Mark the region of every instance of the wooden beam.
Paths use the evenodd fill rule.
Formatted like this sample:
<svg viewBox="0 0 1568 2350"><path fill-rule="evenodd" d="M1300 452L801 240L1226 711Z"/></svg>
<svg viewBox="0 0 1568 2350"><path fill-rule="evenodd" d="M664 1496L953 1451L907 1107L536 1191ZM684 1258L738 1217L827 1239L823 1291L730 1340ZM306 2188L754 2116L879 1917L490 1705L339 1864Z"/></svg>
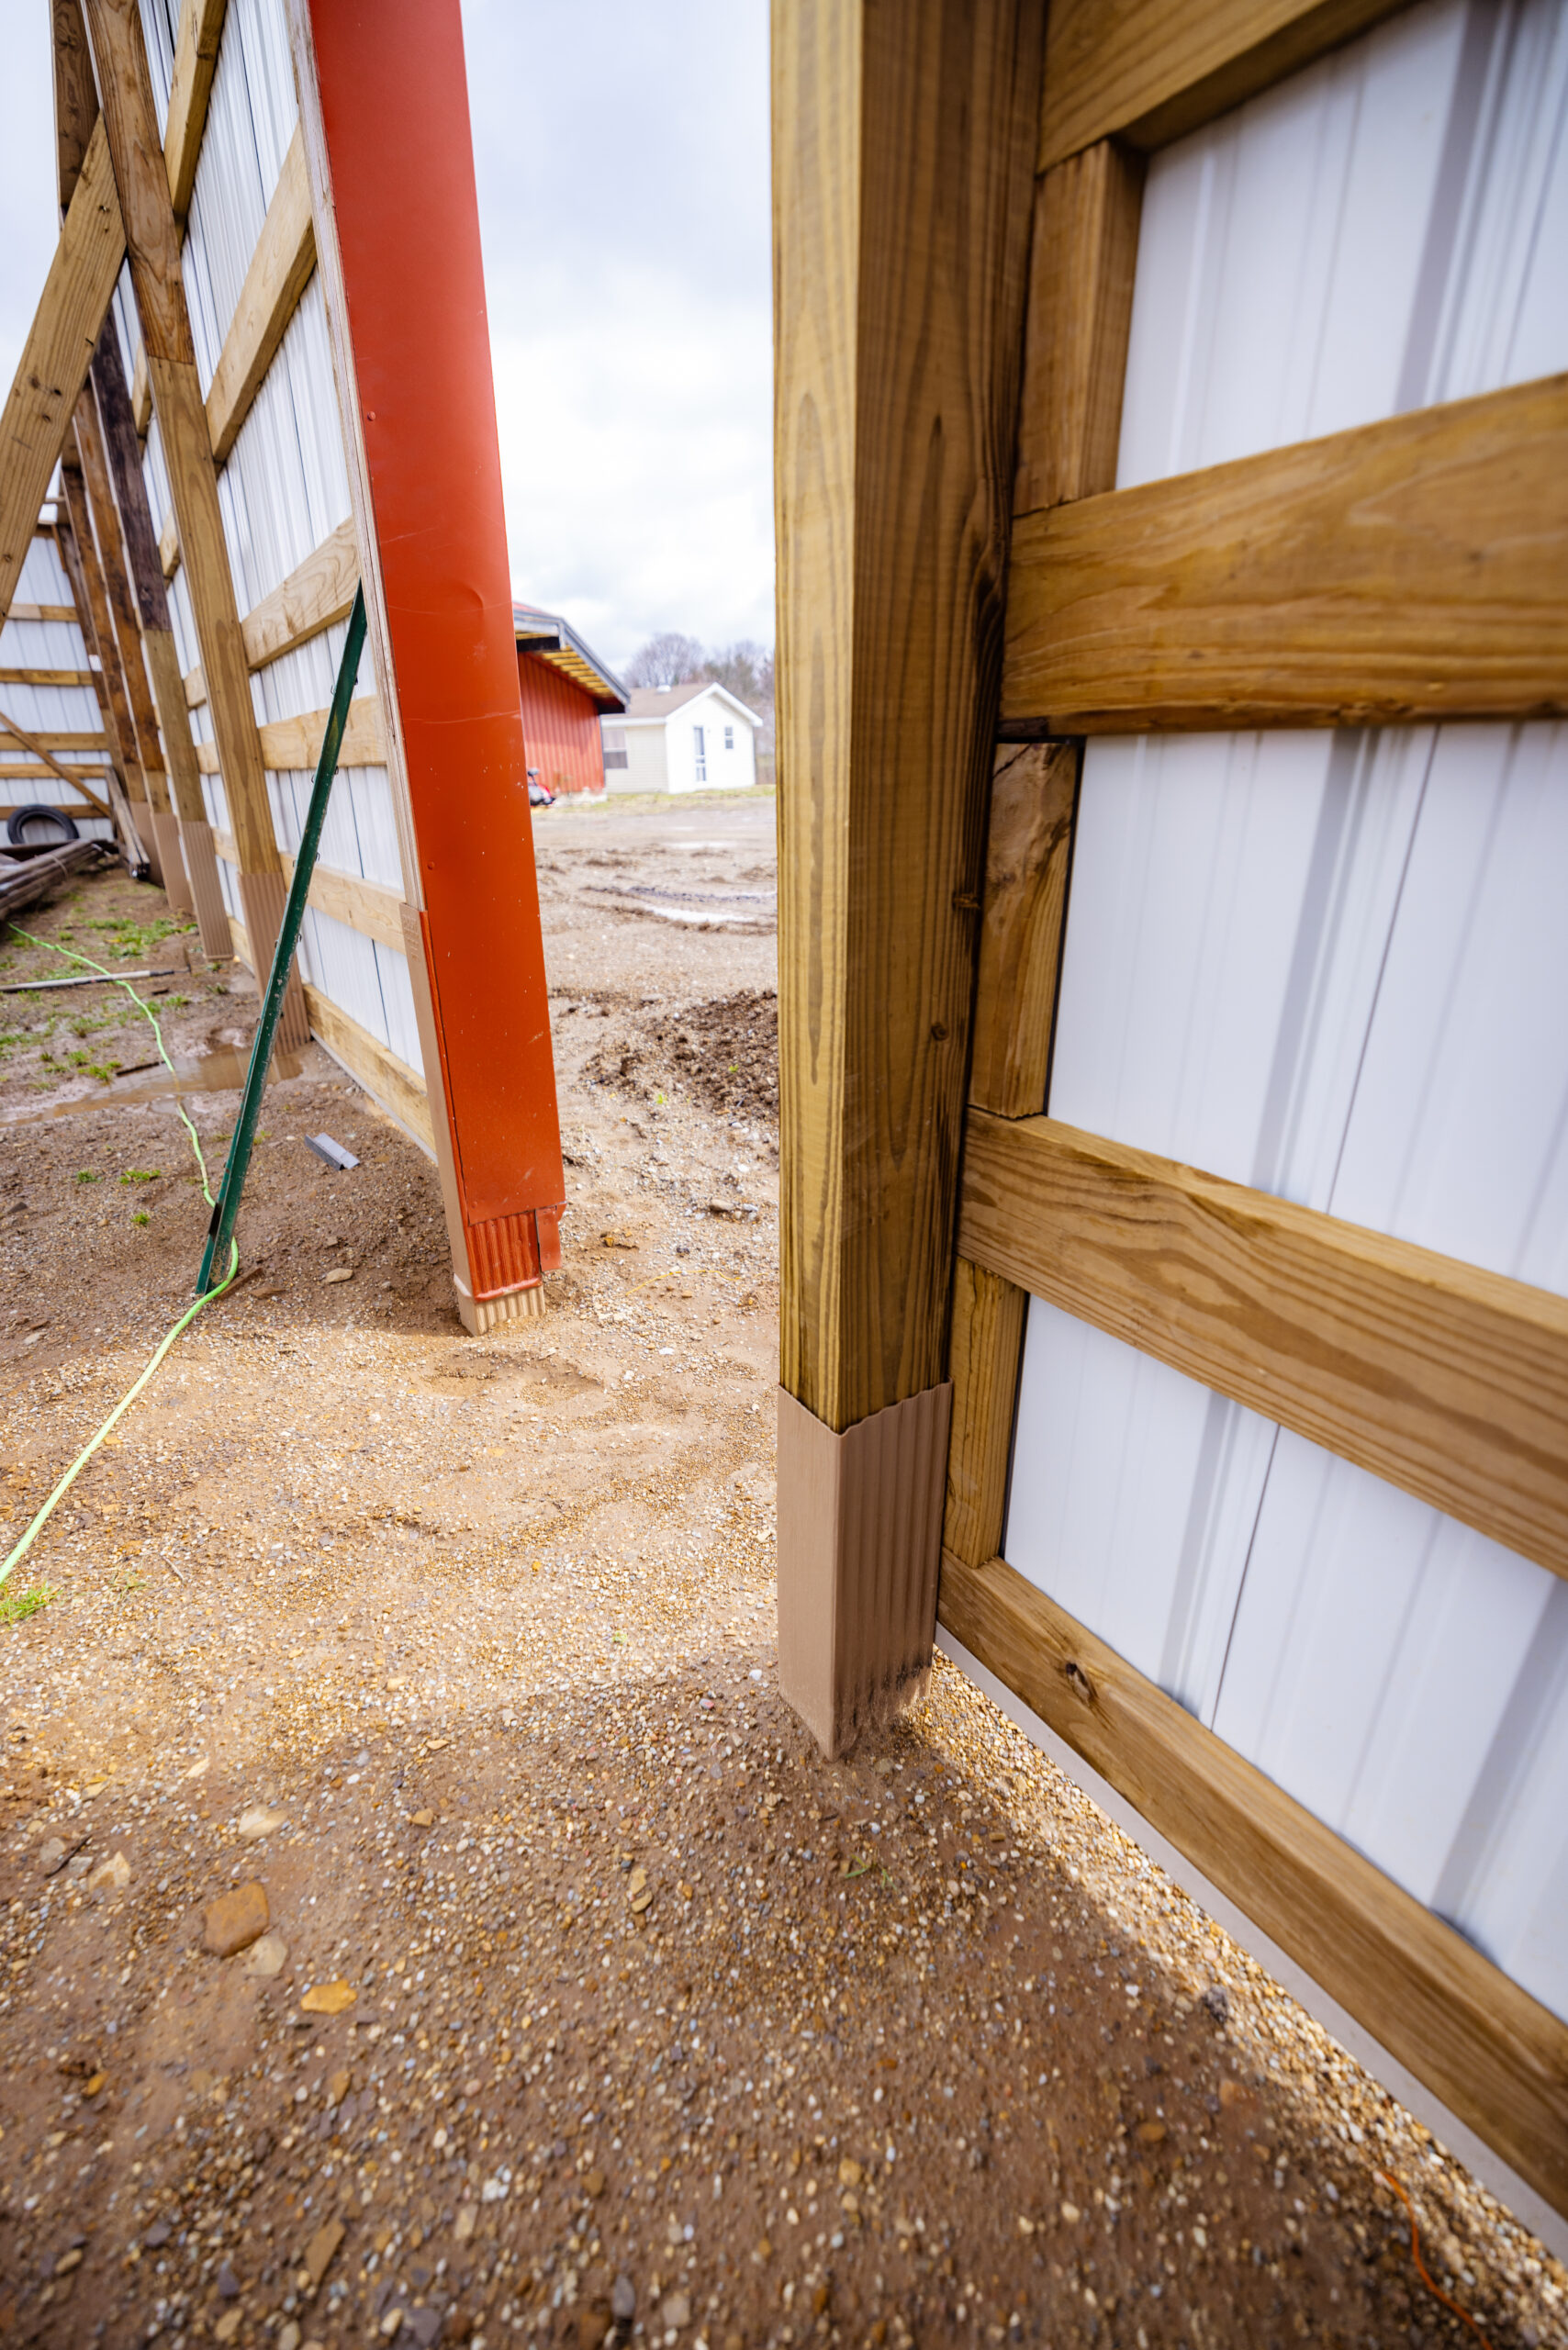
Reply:
<svg viewBox="0 0 1568 2350"><path fill-rule="evenodd" d="M942 1380L946 1347L954 1192L986 781L991 763L1031 191L1029 133L1042 11L1023 0L922 0L878 13L838 0L789 0L774 11L778 545L779 549L780 1002L783 1143L781 1382L834 1432Z"/></svg>
<svg viewBox="0 0 1568 2350"><path fill-rule="evenodd" d="M85 487L73 443L61 465L62 490L68 525L58 533L62 560L78 599L78 622L90 656L98 664L93 674L115 776L127 797L145 800L145 787L136 755L134 731L113 632L106 590L97 561Z"/></svg>
<svg viewBox="0 0 1568 2350"><path fill-rule="evenodd" d="M1467 718L1524 720L1568 711L1568 377L1557 376L1019 519L1015 531L1008 603L1003 718L1040 722L1053 733L1383 724Z"/></svg>
<svg viewBox="0 0 1568 2350"><path fill-rule="evenodd" d="M1393 1483L1512 1550L1568 1576L1568 1299L1044 1118L1007 1122L977 1111L969 1116L959 1231L963 1255Z"/></svg>
<svg viewBox="0 0 1568 2350"><path fill-rule="evenodd" d="M307 897L309 907L406 957L408 949L403 916L405 903L400 891L318 865ZM232 866L236 861L231 837L218 831L214 835L217 856ZM285 851L283 860L286 879L292 884L295 859Z"/></svg>
<svg viewBox="0 0 1568 2350"><path fill-rule="evenodd" d="M0 421L0 619L6 615L66 434L126 248L108 145L101 123L93 131L70 207Z"/></svg>
<svg viewBox="0 0 1568 2350"><path fill-rule="evenodd" d="M227 0L183 0L177 36L163 151L171 203L174 214L182 222L189 208L227 7Z"/></svg>
<svg viewBox="0 0 1568 2350"><path fill-rule="evenodd" d="M422 1078L347 1013L309 985L305 991L311 1029L326 1047L384 1108L387 1109L431 1157L435 1153L428 1094Z"/></svg>
<svg viewBox="0 0 1568 2350"><path fill-rule="evenodd" d="M959 1257L955 1267L949 1358L953 1399L943 1533L944 1548L969 1563L981 1563L996 1554L1003 1539L1014 1402L1028 1303L1025 1292Z"/></svg>
<svg viewBox="0 0 1568 2350"><path fill-rule="evenodd" d="M16 622L62 621L74 624L76 618L74 606L13 602L6 616L9 621Z"/></svg>
<svg viewBox="0 0 1568 2350"><path fill-rule="evenodd" d="M1129 337L1144 175L1142 159L1108 140L1044 173L1036 187L1014 510L1022 513L1109 490L1114 487L1125 372Z"/></svg>
<svg viewBox="0 0 1568 2350"><path fill-rule="evenodd" d="M35 762L0 766L0 782L9 777L36 774L50 774L73 787L105 818L112 821L110 806L92 791L81 770L69 768L53 756L41 740L29 734L14 720L0 711L0 728L4 728L6 739L13 739L35 753Z"/></svg>
<svg viewBox="0 0 1568 2350"><path fill-rule="evenodd" d="M6 762L0 769L0 782L15 779L42 780L51 778L66 780L74 789L79 789L98 812L113 817L107 804L97 799L91 787L107 781L106 770L62 768L40 759Z"/></svg>
<svg viewBox="0 0 1568 2350"><path fill-rule="evenodd" d="M68 208L84 164L99 108L90 53L78 0L50 0L58 198L62 214Z"/></svg>
<svg viewBox="0 0 1568 2350"><path fill-rule="evenodd" d="M1052 0L1048 22L1037 162L1041 172L1107 136L1117 136L1148 151L1203 125L1396 12L1406 0Z"/></svg>
<svg viewBox="0 0 1568 2350"><path fill-rule="evenodd" d="M1254 1920L1558 2210L1568 2212L1568 2028L1465 1941L999 1558L978 1568L945 1555L937 1608L941 1623Z"/></svg>
<svg viewBox="0 0 1568 2350"><path fill-rule="evenodd" d="M71 688L84 688L96 686L96 674L91 669L62 669L19 666L0 666L0 685L21 684Z"/></svg>
<svg viewBox="0 0 1568 2350"><path fill-rule="evenodd" d="M65 750L97 750L108 756L111 748L109 734L104 731L89 731L40 729L26 737L25 746L6 727L0 726L0 750L25 747L45 746L51 752Z"/></svg>
<svg viewBox="0 0 1568 2350"><path fill-rule="evenodd" d="M282 914L283 889L260 744L181 270L180 243L168 180L159 167L155 110L136 0L86 0L86 16L119 197L138 311L230 819L239 847L244 918L264 963L270 959ZM286 1047L300 1044L306 1033L303 1002L295 979L286 999L278 1036ZM199 60L209 11L189 36Z"/></svg>
<svg viewBox="0 0 1568 2350"><path fill-rule="evenodd" d="M91 382L79 397L73 422L73 438L86 488L100 570L103 576L134 736L137 758L146 782L148 798L154 811L169 810L168 783L142 644L140 611L127 567L119 517Z"/></svg>
<svg viewBox="0 0 1568 2350"><path fill-rule="evenodd" d="M1009 1118L1044 1111L1066 910L1081 749L1070 741L998 747L993 773L970 1062L969 1102Z"/></svg>
<svg viewBox="0 0 1568 2350"><path fill-rule="evenodd" d="M131 408L137 433L140 440L145 441L152 419L152 404L151 386L147 371L145 351L139 343L130 389Z"/></svg>
<svg viewBox="0 0 1568 2350"><path fill-rule="evenodd" d="M227 458L315 267L315 245L302 133L297 124L225 340L207 395L207 412L214 460L220 464Z"/></svg>
<svg viewBox="0 0 1568 2350"><path fill-rule="evenodd" d="M180 565L181 554L177 517L172 504L159 535L158 553L161 572L166 582Z"/></svg>
<svg viewBox="0 0 1568 2350"><path fill-rule="evenodd" d="M350 614L360 575L356 532L352 517L341 523L271 594L252 609L242 623L247 656L252 672L310 640Z"/></svg>
<svg viewBox="0 0 1568 2350"><path fill-rule="evenodd" d="M329 712L323 710L285 720L264 722L258 731L264 768L276 772L314 769L319 759ZM352 700L338 758L341 767L384 765L387 754L379 698L368 694ZM208 743L196 744L197 761L203 774L223 772L218 744Z"/></svg>

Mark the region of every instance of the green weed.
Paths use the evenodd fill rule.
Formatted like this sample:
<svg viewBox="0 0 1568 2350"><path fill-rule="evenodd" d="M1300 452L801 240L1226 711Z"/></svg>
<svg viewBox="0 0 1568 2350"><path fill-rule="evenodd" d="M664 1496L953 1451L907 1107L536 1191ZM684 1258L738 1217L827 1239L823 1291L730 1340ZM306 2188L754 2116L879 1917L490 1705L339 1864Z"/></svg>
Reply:
<svg viewBox="0 0 1568 2350"><path fill-rule="evenodd" d="M120 1184L128 1186L143 1183L161 1179L162 1170L130 1169L122 1172L119 1178Z"/></svg>
<svg viewBox="0 0 1568 2350"><path fill-rule="evenodd" d="M12 1594L0 1588L0 1624L19 1624L40 1611L59 1596L58 1590L46 1584L38 1584Z"/></svg>
<svg viewBox="0 0 1568 2350"><path fill-rule="evenodd" d="M98 1172L89 1169L83 1169L76 1171L75 1181L80 1184L96 1183L103 1179Z"/></svg>

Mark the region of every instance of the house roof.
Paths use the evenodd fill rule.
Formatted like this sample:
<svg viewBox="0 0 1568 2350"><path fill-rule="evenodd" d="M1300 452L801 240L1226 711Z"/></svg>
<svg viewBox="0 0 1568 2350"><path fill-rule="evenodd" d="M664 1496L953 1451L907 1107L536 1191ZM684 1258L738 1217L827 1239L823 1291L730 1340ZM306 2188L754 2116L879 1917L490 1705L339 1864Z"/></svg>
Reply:
<svg viewBox="0 0 1568 2350"><path fill-rule="evenodd" d="M515 635L519 649L544 661L572 680L590 696L602 714L616 714L627 708L627 691L563 617L515 601L512 607Z"/></svg>
<svg viewBox="0 0 1568 2350"><path fill-rule="evenodd" d="M633 688L628 699L627 713L631 722L660 722L697 698L709 694L718 696L755 727L760 728L764 721L724 687L707 679L698 679L666 689Z"/></svg>

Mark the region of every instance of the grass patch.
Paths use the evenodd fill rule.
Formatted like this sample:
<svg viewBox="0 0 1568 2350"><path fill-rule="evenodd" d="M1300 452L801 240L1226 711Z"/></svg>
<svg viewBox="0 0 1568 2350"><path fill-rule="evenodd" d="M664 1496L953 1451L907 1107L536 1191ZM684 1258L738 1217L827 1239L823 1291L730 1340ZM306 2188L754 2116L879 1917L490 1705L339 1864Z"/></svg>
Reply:
<svg viewBox="0 0 1568 2350"><path fill-rule="evenodd" d="M102 1180L98 1172L89 1169L77 1170L75 1180L78 1184L87 1184L95 1183Z"/></svg>
<svg viewBox="0 0 1568 2350"><path fill-rule="evenodd" d="M15 1593L0 1588L0 1624L18 1624L39 1612L60 1595L55 1588L40 1583Z"/></svg>
<svg viewBox="0 0 1568 2350"><path fill-rule="evenodd" d="M132 1168L123 1171L118 1179L122 1185L143 1184L162 1178L162 1169L140 1169Z"/></svg>

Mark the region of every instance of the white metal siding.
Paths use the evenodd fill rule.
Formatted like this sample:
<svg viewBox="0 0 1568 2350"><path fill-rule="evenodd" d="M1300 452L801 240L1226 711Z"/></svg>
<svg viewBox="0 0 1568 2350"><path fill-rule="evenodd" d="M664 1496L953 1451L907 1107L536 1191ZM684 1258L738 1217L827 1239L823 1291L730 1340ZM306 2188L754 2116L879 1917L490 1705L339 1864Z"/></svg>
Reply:
<svg viewBox="0 0 1568 2350"><path fill-rule="evenodd" d="M1560 881L1568 866L1568 731L1546 724L1092 741L1085 758L1049 1109L1058 1117L1562 1292L1568 1292L1568 939ZM1568 2016L1568 1590L1557 1577L1037 1300L1030 1307L1005 1548L1009 1560L1420 1897L1457 1922L1541 2000ZM1146 192L1118 480L1142 482L1568 365L1568 14L1558 6L1431 0L1154 160Z"/></svg>
<svg viewBox="0 0 1568 2350"><path fill-rule="evenodd" d="M29 733L102 732L103 717L95 687L0 683L0 711ZM91 664L77 621L30 621L8 618L0 628L0 667L86 670ZM68 807L84 837L111 837L112 828L53 776L8 776L6 769L38 763L33 752L0 749L0 840L12 809L35 803ZM35 536L23 561L13 602L71 607L74 599L54 540ZM65 765L108 773L107 750L67 749L57 754Z"/></svg>

